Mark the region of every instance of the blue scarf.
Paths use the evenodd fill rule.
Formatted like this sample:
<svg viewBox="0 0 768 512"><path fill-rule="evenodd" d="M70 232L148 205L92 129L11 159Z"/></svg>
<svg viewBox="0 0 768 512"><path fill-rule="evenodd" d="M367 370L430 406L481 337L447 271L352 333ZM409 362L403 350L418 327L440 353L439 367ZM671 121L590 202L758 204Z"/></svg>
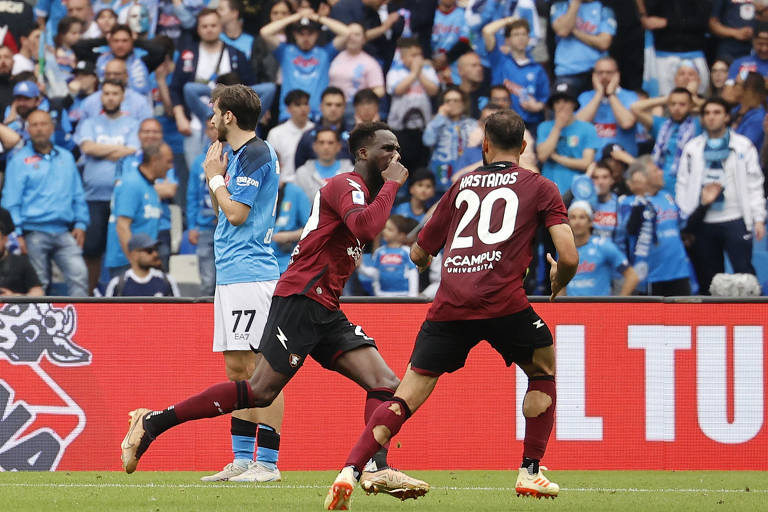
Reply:
<svg viewBox="0 0 768 512"><path fill-rule="evenodd" d="M675 139L677 144L672 168L668 170L672 176L676 176L680 159L685 144L695 136L696 126L693 116L689 116L679 124L671 119L667 119L661 126L656 142L653 148L652 157L657 166L664 169L664 155L670 151L670 143L676 127L678 127Z"/></svg>
<svg viewBox="0 0 768 512"><path fill-rule="evenodd" d="M725 136L718 138L707 138L704 149L704 156L706 167L702 183L702 185L706 185L710 183L719 183L723 188L719 196L710 207L713 210L722 210L724 206L725 173L724 164L730 153L730 130L726 130Z"/></svg>

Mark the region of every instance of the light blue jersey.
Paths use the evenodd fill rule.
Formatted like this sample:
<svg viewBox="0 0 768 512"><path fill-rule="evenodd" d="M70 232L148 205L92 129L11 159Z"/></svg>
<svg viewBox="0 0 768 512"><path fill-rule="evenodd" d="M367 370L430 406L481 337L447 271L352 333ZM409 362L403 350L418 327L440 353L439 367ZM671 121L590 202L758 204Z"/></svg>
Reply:
<svg viewBox="0 0 768 512"><path fill-rule="evenodd" d="M214 236L214 248L216 271L216 281L218 285L277 280L279 276L278 264L270 245L275 222L279 172L276 153L270 145L261 139L255 137L235 151L229 161L225 177L225 181L232 200L247 205L250 209L249 215L243 224L235 226L228 221L225 214L220 209Z"/></svg>
<svg viewBox="0 0 768 512"><path fill-rule="evenodd" d="M123 176L133 172L139 172L138 168L143 157L143 153L140 149L135 154L127 156L119 160L116 168L115 179L118 180ZM169 230L171 226L171 215L169 206L173 200L169 199L161 199L162 216L159 227L159 231ZM158 178L154 183L169 183L178 184L178 180L176 177L175 169L172 168L167 171L165 178Z"/></svg>
<svg viewBox="0 0 768 512"><path fill-rule="evenodd" d="M129 170L116 182L112 200L107 235L107 243L104 263L106 267L118 267L130 264L121 247L117 233L116 224L118 217L127 217L132 220L130 228L132 236L138 233L145 233L154 239L157 239L159 224L162 214L160 201L153 184L138 169L134 171Z"/></svg>
<svg viewBox="0 0 768 512"><path fill-rule="evenodd" d="M599 58L606 56L607 52L601 51L584 43L572 34L565 38L556 37L555 61L555 76L562 76L583 73L591 70ZM590 35L597 35L606 32L612 36L616 34L617 24L613 10L598 1L588 1L582 3L578 10L576 24L576 28ZM552 23L567 13L569 1L557 1L552 4L550 12L550 19Z"/></svg>
<svg viewBox="0 0 768 512"><path fill-rule="evenodd" d="M320 102L322 93L328 85L330 64L334 57L339 53L332 43L322 46L316 46L305 52L299 49L295 44L282 43L273 51L282 71L283 81L279 100L280 112L279 118L281 122L287 120L289 116L284 100L286 94L292 90L299 89L310 94L310 116L314 119L320 116Z"/></svg>
<svg viewBox="0 0 768 512"><path fill-rule="evenodd" d="M91 141L102 144L112 144L126 146L139 149L140 145L137 137L139 122L135 119L126 115L122 115L114 120L103 114L94 117L83 120L78 125L74 140L80 147L84 141ZM106 158L96 158L85 155L84 162L83 180L86 200L91 201L107 201L111 200L115 177L116 163Z"/></svg>
<svg viewBox="0 0 768 512"><path fill-rule="evenodd" d="M220 40L238 49L249 59L251 59L252 49L253 49L254 37L250 34L243 32L241 34L237 39L232 39L223 32L220 35Z"/></svg>
<svg viewBox="0 0 768 512"><path fill-rule="evenodd" d="M612 241L598 236L592 236L586 244L578 247L579 261L577 272L566 288L567 296L611 296L611 278L614 271L622 273L628 268L629 264L626 257Z"/></svg>
<svg viewBox="0 0 768 512"><path fill-rule="evenodd" d="M558 155L574 158L581 158L585 149L596 149L600 144L595 128L592 124L584 121L576 120L562 129L555 151ZM542 175L552 181L557 185L561 195L570 189L574 177L584 174L555 162L550 158L542 165ZM545 121L538 126L537 140L541 142L545 141L554 127L554 121Z"/></svg>
<svg viewBox="0 0 768 512"><path fill-rule="evenodd" d="M637 151L636 130L634 125L629 129L624 129L620 127L611 107L608 98L603 98L598 108L592 121L597 132L600 142L598 153L606 145L615 143L620 145L629 153L634 156L637 156ZM639 98L635 92L618 88L615 94L624 107L629 110L632 104L636 102ZM578 100L583 109L594 97L595 90L591 90L583 93L579 96Z"/></svg>
<svg viewBox="0 0 768 512"><path fill-rule="evenodd" d="M191 167L187 187L187 197L186 201L187 215L187 222L190 230L213 231L216 225L216 215L213 209L212 203L206 178L202 165L206 155L204 153L197 156Z"/></svg>

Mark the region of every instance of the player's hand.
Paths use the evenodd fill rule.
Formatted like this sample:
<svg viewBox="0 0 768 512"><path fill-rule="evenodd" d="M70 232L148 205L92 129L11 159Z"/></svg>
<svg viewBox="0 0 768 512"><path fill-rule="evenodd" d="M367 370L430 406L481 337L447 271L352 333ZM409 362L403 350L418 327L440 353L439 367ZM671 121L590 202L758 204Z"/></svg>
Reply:
<svg viewBox="0 0 768 512"><path fill-rule="evenodd" d="M550 297L550 301L554 301L556 296L561 292L563 288L562 284L558 282L557 277L557 271L558 265L556 260L552 257L550 253L547 253L546 257L551 266L550 271L550 278L552 294Z"/></svg>
<svg viewBox="0 0 768 512"><path fill-rule="evenodd" d="M406 181L409 175L408 171L400 162L400 153L396 151L388 166L381 174L385 181L395 181L402 186Z"/></svg>
<svg viewBox="0 0 768 512"><path fill-rule="evenodd" d="M76 228L71 231L71 233L77 244L80 248L82 248L84 244L85 238L85 231L81 229L77 228Z"/></svg>
<svg viewBox="0 0 768 512"><path fill-rule="evenodd" d="M188 238L189 242L193 245L197 245L199 242L199 231L196 229L192 229L188 231Z"/></svg>
<svg viewBox="0 0 768 512"><path fill-rule="evenodd" d="M430 267L433 260L433 259L432 255L428 255L426 261L423 265L419 265L417 270L421 273L428 270Z"/></svg>
<svg viewBox="0 0 768 512"><path fill-rule="evenodd" d="M207 179L209 180L217 175L224 175L227 167L228 159L228 155L223 150L223 144L217 140L213 142L209 148L204 161L203 166Z"/></svg>

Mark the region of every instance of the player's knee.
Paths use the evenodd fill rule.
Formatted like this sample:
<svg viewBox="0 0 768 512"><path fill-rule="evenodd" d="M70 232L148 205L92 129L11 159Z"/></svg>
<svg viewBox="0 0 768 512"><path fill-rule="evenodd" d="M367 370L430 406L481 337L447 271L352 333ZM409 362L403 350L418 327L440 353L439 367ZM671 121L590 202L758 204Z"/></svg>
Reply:
<svg viewBox="0 0 768 512"><path fill-rule="evenodd" d="M370 388L377 389L383 388L395 390L399 387L400 381L394 373L390 372L390 374L380 375L376 380Z"/></svg>
<svg viewBox="0 0 768 512"><path fill-rule="evenodd" d="M536 417L544 413L552 404L552 397L541 391L533 390L526 393L523 403L523 413L525 417Z"/></svg>
<svg viewBox="0 0 768 512"><path fill-rule="evenodd" d="M279 394L281 390L270 387L260 386L255 388L252 384L251 388L254 405L257 407L267 407L272 404Z"/></svg>
<svg viewBox="0 0 768 512"><path fill-rule="evenodd" d="M377 425L372 429L372 433L377 443L383 446L391 439L391 432L389 428L383 425ZM398 405L397 403L393 405Z"/></svg>
<svg viewBox="0 0 768 512"><path fill-rule="evenodd" d="M225 370L228 380L232 381L247 380L250 376L246 370L245 366L233 365L227 365Z"/></svg>

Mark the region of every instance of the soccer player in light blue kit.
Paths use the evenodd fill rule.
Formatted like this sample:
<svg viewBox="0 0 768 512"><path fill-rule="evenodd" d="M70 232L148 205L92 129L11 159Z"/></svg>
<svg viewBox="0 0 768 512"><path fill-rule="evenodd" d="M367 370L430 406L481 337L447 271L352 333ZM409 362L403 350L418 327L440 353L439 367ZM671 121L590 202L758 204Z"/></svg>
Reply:
<svg viewBox="0 0 768 512"><path fill-rule="evenodd" d="M256 355L279 273L278 263L270 246L276 215L279 169L276 153L270 145L256 136L255 131L261 110L260 99L251 88L239 84L231 86L219 86L212 92L213 116L209 123L216 127L218 138L210 146L203 165L210 192L213 209L219 217L214 236L214 250L216 270L216 285L214 297L214 333L213 350L224 354L227 375L230 380L237 381L250 378L256 363ZM284 403L282 393L268 408L239 410L231 414L231 429L234 460L218 473L203 477L203 481L238 481L256 482L279 481L281 477L277 463ZM258 449L256 461L251 461L258 431ZM229 143L233 150L231 158L223 150L224 143Z"/></svg>
<svg viewBox="0 0 768 512"><path fill-rule="evenodd" d="M638 283L638 276L629 263L626 257L613 242L606 238L592 235L592 225L593 211L589 203L585 201L573 201L568 210L569 224L573 232L575 242L579 255L579 265L575 276L566 287L566 295L571 296L611 296L611 280L614 270L623 275L624 281L619 295L624 296L631 295Z"/></svg>

